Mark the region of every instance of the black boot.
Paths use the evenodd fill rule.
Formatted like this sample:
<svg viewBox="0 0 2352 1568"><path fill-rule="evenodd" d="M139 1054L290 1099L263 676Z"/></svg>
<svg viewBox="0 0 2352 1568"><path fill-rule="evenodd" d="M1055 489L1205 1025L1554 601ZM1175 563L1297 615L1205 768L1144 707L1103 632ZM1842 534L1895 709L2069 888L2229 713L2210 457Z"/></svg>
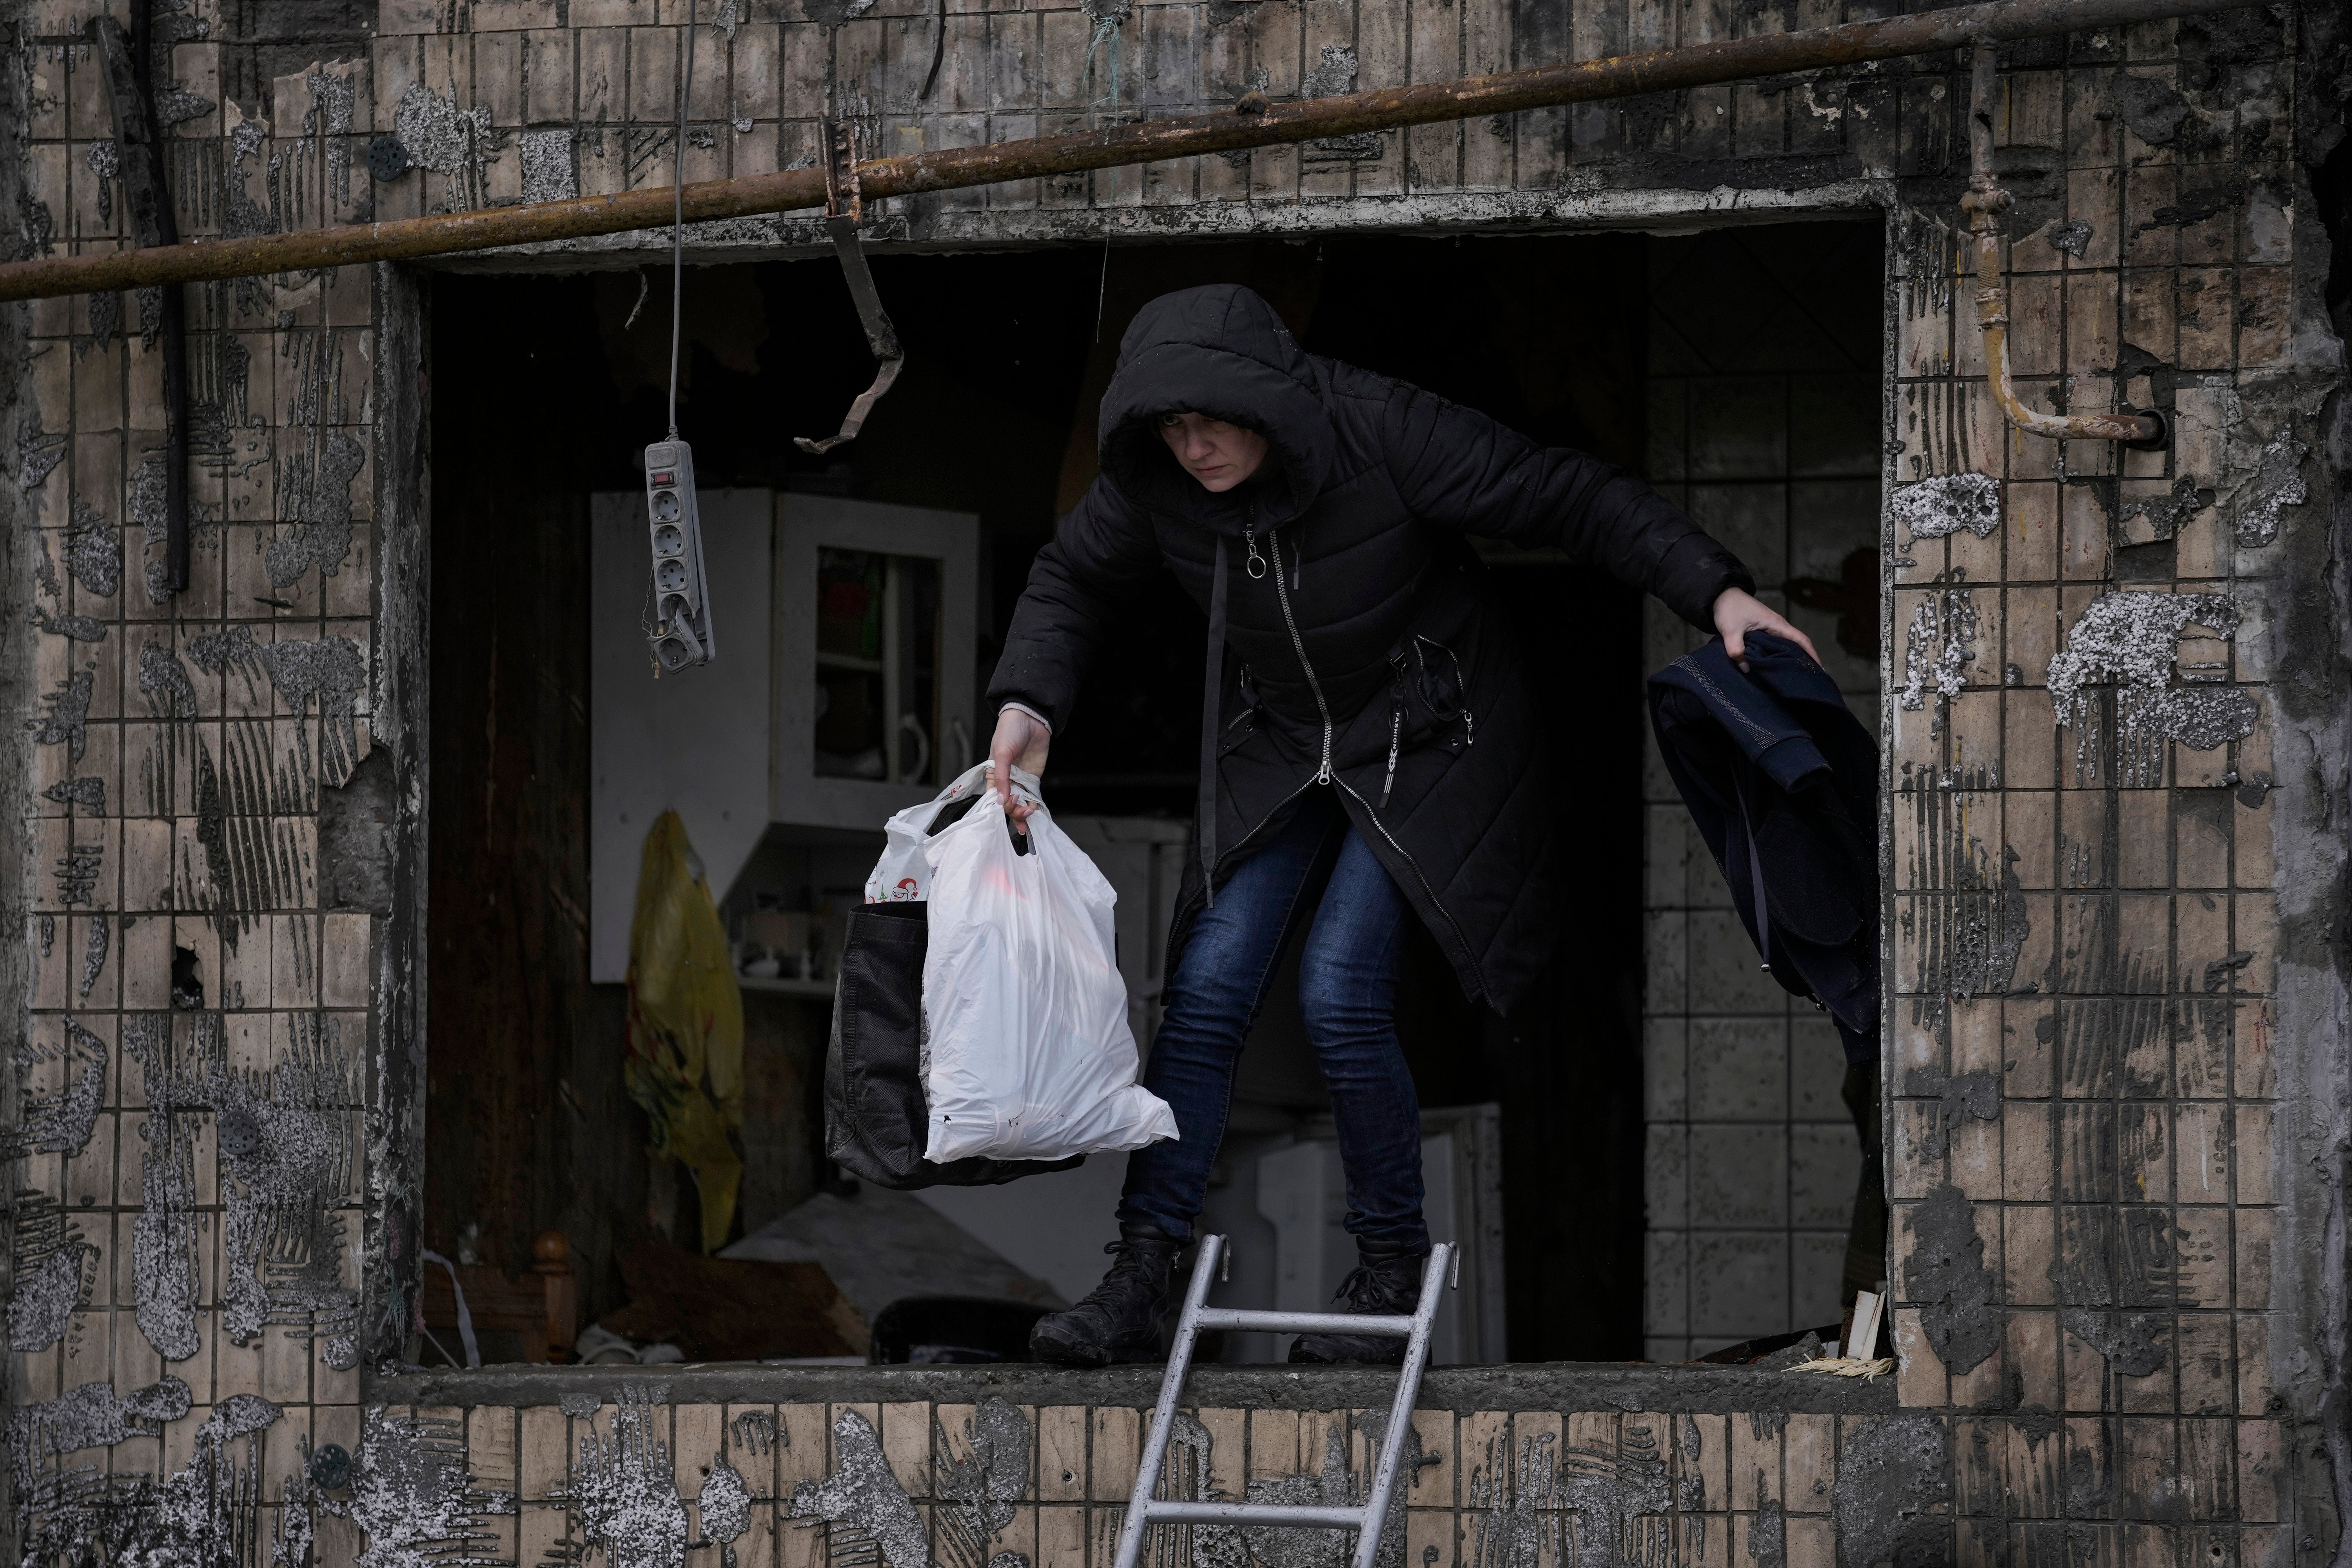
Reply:
<svg viewBox="0 0 2352 1568"><path fill-rule="evenodd" d="M1035 1360L1064 1365L1092 1367L1116 1363L1149 1362L1161 1360L1160 1328L1169 1296L1173 1265L1184 1245L1151 1228L1122 1226L1121 1239L1105 1248L1116 1258L1100 1284L1069 1310L1041 1318L1031 1330L1030 1351Z"/></svg>
<svg viewBox="0 0 2352 1568"><path fill-rule="evenodd" d="M1359 1241L1360 1267L1348 1276L1334 1300L1352 1314L1412 1316L1418 1305L1427 1252L1408 1254L1400 1249L1372 1247ZM1409 1342L1399 1336L1311 1333L1300 1336L1289 1352L1290 1363L1346 1363L1402 1365Z"/></svg>

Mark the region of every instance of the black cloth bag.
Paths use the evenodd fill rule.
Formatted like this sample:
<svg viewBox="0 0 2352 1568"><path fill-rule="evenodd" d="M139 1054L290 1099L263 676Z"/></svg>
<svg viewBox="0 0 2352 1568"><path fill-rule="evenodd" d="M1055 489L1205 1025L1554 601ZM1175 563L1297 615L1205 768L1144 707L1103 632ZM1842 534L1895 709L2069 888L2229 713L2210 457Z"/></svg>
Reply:
<svg viewBox="0 0 2352 1568"><path fill-rule="evenodd" d="M922 976L928 944L927 903L907 901L860 905L851 915L837 978L824 1079L826 1156L851 1176L888 1189L906 1190L936 1185L987 1185L1078 1166L1083 1154L1055 1162L992 1160L976 1156L940 1165L922 1157L928 1138L928 1109L921 1075ZM980 797L975 795L945 808L927 831L935 835L968 810Z"/></svg>
<svg viewBox="0 0 2352 1568"><path fill-rule="evenodd" d="M1769 634L1751 633L1746 639L1748 670L1741 671L1717 639L1651 676L1648 686L1652 721L1663 759L1710 852L1722 870L1738 913L1775 979L1786 991L1821 1005L1835 1022L1849 1064L1878 1057L1880 990L1876 742L1849 710L1832 679L1799 647Z"/></svg>

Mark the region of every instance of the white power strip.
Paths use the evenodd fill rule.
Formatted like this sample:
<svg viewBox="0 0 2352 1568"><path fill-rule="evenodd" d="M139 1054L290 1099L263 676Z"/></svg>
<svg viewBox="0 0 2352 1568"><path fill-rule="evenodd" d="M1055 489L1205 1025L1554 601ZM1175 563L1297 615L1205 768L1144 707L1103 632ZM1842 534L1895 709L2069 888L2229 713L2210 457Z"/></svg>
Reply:
<svg viewBox="0 0 2352 1568"><path fill-rule="evenodd" d="M673 671L710 662L715 653L690 447L683 440L669 439L651 444L645 449L656 626L647 638L659 668Z"/></svg>

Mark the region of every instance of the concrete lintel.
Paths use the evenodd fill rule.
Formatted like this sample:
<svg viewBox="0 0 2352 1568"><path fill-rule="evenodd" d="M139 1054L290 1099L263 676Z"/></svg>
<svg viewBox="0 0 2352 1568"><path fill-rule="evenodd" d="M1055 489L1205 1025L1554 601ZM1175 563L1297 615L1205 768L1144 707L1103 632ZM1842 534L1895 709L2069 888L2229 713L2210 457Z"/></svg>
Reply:
<svg viewBox="0 0 2352 1568"><path fill-rule="evenodd" d="M1007 210L938 209L909 218L905 199L866 229L866 237L885 254L944 252L1088 243L1175 243L1352 233L1415 236L1507 235L1563 231L1687 232L1742 223L1840 219L1892 205L1893 186L1883 181L1855 178L1785 189L1748 187L1599 189L1596 184L1532 191L1463 192L1298 202L1203 201L1160 206L1096 206ZM453 254L419 262L438 271L556 273L635 268L668 258L669 231L653 229L582 239ZM820 218L780 216L688 226L685 258L695 265L814 258L832 254Z"/></svg>

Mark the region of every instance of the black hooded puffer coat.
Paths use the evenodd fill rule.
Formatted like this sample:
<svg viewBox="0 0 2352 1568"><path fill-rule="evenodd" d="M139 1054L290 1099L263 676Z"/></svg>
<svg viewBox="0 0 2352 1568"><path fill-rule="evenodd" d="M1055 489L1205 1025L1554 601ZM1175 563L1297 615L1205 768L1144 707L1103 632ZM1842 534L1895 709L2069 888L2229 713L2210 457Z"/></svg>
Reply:
<svg viewBox="0 0 2352 1568"><path fill-rule="evenodd" d="M1247 288L1220 284L1166 295L1146 306L1127 332L1098 422L1102 473L1036 558L989 689L991 710L1017 701L1064 728L1085 667L1125 595L1164 561L1211 619L1212 668L1196 853L1180 895L1168 960L1171 975L1198 910L1309 788L1328 786L1440 943L1471 997L1506 1013L1549 956L1559 862L1576 830L1553 812L1545 779L1549 750L1465 532L1563 550L1644 588L1703 629L1725 588L1753 586L1746 569L1683 514L1625 471L1569 449L1542 449L1486 417L1405 384L1302 353L1269 305ZM1177 465L1156 427L1160 415L1193 410L1263 432L1273 448L1260 475L1232 491L1211 495Z"/></svg>

